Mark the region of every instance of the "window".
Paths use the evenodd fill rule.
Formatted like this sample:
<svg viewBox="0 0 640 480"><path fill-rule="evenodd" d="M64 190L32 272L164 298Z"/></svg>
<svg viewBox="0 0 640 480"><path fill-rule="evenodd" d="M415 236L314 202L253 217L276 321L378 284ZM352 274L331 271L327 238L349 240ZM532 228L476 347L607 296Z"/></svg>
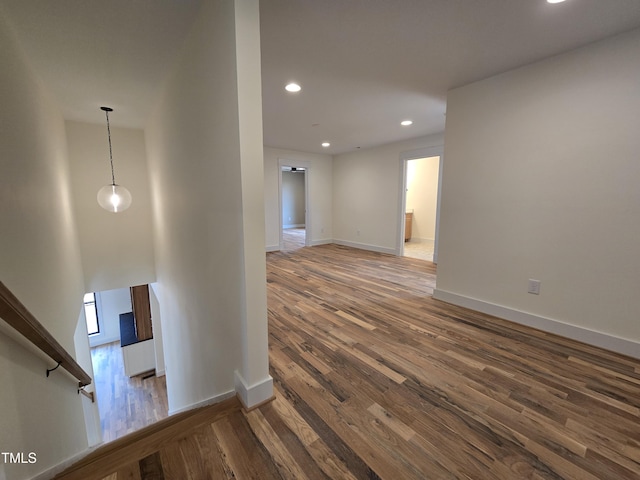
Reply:
<svg viewBox="0 0 640 480"><path fill-rule="evenodd" d="M96 299L94 293L88 293L84 295L84 308L87 326L88 334L93 335L100 333L99 324L96 305Z"/></svg>

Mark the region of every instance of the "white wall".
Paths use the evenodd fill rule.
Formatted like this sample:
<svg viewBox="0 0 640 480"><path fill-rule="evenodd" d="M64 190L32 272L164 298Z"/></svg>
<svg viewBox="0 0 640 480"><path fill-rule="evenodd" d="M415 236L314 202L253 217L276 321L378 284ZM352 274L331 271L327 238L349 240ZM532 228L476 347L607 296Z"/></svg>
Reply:
<svg viewBox="0 0 640 480"><path fill-rule="evenodd" d="M66 126L72 177L72 188L81 248L86 292L94 292L155 282L155 272L152 231L152 216L144 134L143 130L111 127L114 167L116 182L128 188L134 198L131 207L125 211L115 214L106 211L99 206L96 199L97 191L103 186L111 183L111 171L109 161L109 149L104 112L96 108L96 121L103 124L91 124L67 121ZM111 121L118 116L117 106L113 105L115 109L110 116Z"/></svg>
<svg viewBox="0 0 640 480"><path fill-rule="evenodd" d="M306 168L308 188L307 222L306 226L308 239L311 244L329 243L333 239L332 199L333 165L332 156L286 150L268 147L264 147L264 204L266 228L265 232L266 240L266 250L279 250L280 224L280 208L279 187L280 165L291 165Z"/></svg>
<svg viewBox="0 0 640 480"><path fill-rule="evenodd" d="M100 333L89 337L91 347L113 342L120 341L120 314L132 311L131 297L130 288L120 288L96 293L100 326ZM160 308L157 297L154 291L155 284L151 284L149 290L151 314L153 329L153 335L155 350L156 375L161 376L165 374L165 368L162 329Z"/></svg>
<svg viewBox="0 0 640 480"><path fill-rule="evenodd" d="M149 287L150 305L152 321L153 334L156 368L156 376L161 376L165 375L165 365L163 340L161 316L159 301L155 291L156 285L151 283Z"/></svg>
<svg viewBox="0 0 640 480"><path fill-rule="evenodd" d="M89 337L91 347L102 345L120 340L120 329L119 314L132 311L131 297L129 288L121 288L99 292L96 292L97 307L100 329L100 333Z"/></svg>
<svg viewBox="0 0 640 480"><path fill-rule="evenodd" d="M70 179L64 121L57 106L29 67L24 55L0 16L0 162L0 223L2 227L0 238L0 279L71 354L75 355L74 336L81 309L84 284L78 251L78 240L69 191ZM7 479L16 480L29 478L85 450L88 445L81 397L76 393L77 381L61 368L46 378L45 370L54 366L52 361L32 352L21 339L14 340L7 325L0 320L0 447L4 452L34 452L38 462L33 464L1 464Z"/></svg>
<svg viewBox="0 0 640 480"><path fill-rule="evenodd" d="M439 156L411 160L407 160L407 180L406 203L406 211L413 213L412 224L412 241L435 240L436 215L437 211L438 176L440 160Z"/></svg>
<svg viewBox="0 0 640 480"><path fill-rule="evenodd" d="M74 337L74 341L76 352L76 360L83 370L87 372L94 379L94 373L88 336L86 318L83 308L79 316ZM103 442L99 410L97 401L93 402L88 398L84 396L82 398L82 404L88 443L91 448ZM95 383L85 387L85 391L94 393L95 399Z"/></svg>
<svg viewBox="0 0 640 480"><path fill-rule="evenodd" d="M459 303L470 303L550 330L640 356L640 330L638 326L640 271L640 187L640 138L638 134L640 61L640 29L629 33L449 92L448 98L445 155L443 176L437 296ZM540 296L526 293L529 278L541 280Z"/></svg>
<svg viewBox="0 0 640 480"><path fill-rule="evenodd" d="M400 247L400 237L397 226L400 220L401 209L402 169L400 158L403 153L424 148L441 146L443 142L443 135L438 134L385 145L379 147L338 155L334 158L333 167L333 234L335 242L356 247L391 253L397 253Z"/></svg>
<svg viewBox="0 0 640 480"><path fill-rule="evenodd" d="M237 50L236 29L242 30L234 1L205 2L205 3L145 132L146 136L154 213L157 284L154 290L159 300L164 341L169 409L174 412L233 394L237 370L242 370L246 381L251 386L268 377L266 321L266 279L264 253L264 227L261 116L259 62L252 62L258 69L248 81L237 67L244 63ZM257 359L246 357L244 340L253 334ZM259 98L247 107L239 104L238 88L249 99ZM257 3L243 1L257 11ZM251 86L239 85L240 80L249 82ZM257 36L258 24L251 26ZM248 322L250 316L259 326Z"/></svg>
<svg viewBox="0 0 640 480"><path fill-rule="evenodd" d="M282 210L283 228L302 227L305 223L305 173L297 173L289 171L282 171Z"/></svg>
<svg viewBox="0 0 640 480"><path fill-rule="evenodd" d="M242 204L242 215L243 281L241 291L242 366L234 372L236 390L245 407L252 407L273 397L273 380L269 372L267 306L265 243L263 148L262 102L259 0L235 0L235 43L237 92Z"/></svg>

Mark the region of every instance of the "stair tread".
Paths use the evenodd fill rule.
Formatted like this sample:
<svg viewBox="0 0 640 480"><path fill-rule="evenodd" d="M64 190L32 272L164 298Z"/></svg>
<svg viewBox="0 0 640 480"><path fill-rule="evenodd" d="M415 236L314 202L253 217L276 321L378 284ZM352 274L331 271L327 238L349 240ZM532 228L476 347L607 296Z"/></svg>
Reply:
<svg viewBox="0 0 640 480"><path fill-rule="evenodd" d="M212 423L242 409L242 403L235 396L215 404L198 408L170 416L144 428L99 447L55 477L55 480L67 480L97 478L104 478L106 472L113 472L129 463L137 461L157 451L165 444L186 435L195 428L207 423Z"/></svg>

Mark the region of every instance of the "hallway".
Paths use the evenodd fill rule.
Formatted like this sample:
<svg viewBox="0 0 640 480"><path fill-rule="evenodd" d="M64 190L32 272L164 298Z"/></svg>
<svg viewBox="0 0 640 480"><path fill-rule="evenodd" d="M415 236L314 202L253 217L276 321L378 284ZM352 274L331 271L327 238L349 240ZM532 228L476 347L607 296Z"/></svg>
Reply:
<svg viewBox="0 0 640 480"><path fill-rule="evenodd" d="M124 439L122 450L106 448L61 479L104 480L165 478L402 479L601 479L637 479L640 472L637 417L640 406L640 361L432 299L436 266L425 261L331 245L267 254L270 370L274 380L275 400L245 413L236 398L191 413L188 420L159 429L152 426L129 441Z"/></svg>

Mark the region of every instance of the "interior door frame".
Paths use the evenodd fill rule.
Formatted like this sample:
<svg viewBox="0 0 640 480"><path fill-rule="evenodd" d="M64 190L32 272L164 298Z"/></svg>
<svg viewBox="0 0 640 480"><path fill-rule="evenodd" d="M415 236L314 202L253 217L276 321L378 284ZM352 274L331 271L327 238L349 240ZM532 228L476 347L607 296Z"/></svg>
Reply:
<svg viewBox="0 0 640 480"><path fill-rule="evenodd" d="M283 168L288 167L304 168L305 172L305 193L305 246L311 246L312 244L311 212L309 200L310 197L309 192L310 167L308 163L303 161L280 158L278 160L278 204L279 234L279 250L282 251L284 247L283 242L283 221L282 214L283 200L282 202L283 193L282 188Z"/></svg>
<svg viewBox="0 0 640 480"><path fill-rule="evenodd" d="M397 244L396 253L399 257L404 255L404 237L406 202L407 176L407 162L411 160L434 157L439 157L439 164L437 194L436 207L436 218L433 263L437 263L438 254L441 195L442 176L444 156L444 145L440 145L400 153L400 173L399 206L397 228Z"/></svg>

